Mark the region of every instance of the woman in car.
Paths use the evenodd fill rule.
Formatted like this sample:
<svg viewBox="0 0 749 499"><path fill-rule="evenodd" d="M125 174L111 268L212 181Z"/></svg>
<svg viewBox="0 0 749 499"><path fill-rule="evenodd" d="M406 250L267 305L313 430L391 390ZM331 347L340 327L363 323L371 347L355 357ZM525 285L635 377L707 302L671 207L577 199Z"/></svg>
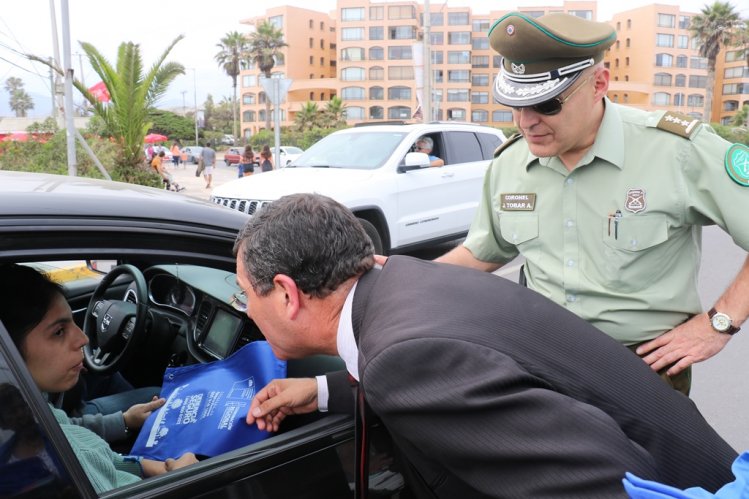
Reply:
<svg viewBox="0 0 749 499"><path fill-rule="evenodd" d="M28 368L38 388L45 394L65 392L74 386L84 368L82 348L88 343L88 338L74 322L71 310L60 287L33 268L14 264L0 265L3 282L0 288L0 317ZM139 456L124 456L112 451L106 441L88 429L72 424L66 413L49 405L73 450L96 491L101 492L137 481L142 478L160 474L198 462L194 454L186 453L178 459L168 459L164 462L147 459Z"/></svg>

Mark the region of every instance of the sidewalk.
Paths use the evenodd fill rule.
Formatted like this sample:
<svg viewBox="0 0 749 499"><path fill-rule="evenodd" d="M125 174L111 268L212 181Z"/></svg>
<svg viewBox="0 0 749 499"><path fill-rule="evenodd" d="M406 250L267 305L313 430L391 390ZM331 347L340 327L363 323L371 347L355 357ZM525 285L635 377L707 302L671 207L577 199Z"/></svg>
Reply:
<svg viewBox="0 0 749 499"><path fill-rule="evenodd" d="M223 183L237 178L237 165L227 166L223 160L223 154L217 154L217 160L214 169L211 189L206 189L205 185L206 183L202 175L196 178L195 173L197 168L197 164L182 164L176 167L170 162L167 164L169 171L173 176L176 183L186 188L178 194L204 200L208 200L211 192L214 188Z"/></svg>

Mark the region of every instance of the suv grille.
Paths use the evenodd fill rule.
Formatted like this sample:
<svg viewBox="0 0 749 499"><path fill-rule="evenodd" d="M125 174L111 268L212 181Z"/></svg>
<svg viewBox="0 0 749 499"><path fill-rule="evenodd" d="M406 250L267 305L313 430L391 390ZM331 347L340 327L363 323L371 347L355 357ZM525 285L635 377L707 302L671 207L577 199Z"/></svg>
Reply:
<svg viewBox="0 0 749 499"><path fill-rule="evenodd" d="M212 199L215 204L233 209L249 215L253 215L258 210L271 202L272 201L250 200L233 198L213 197Z"/></svg>

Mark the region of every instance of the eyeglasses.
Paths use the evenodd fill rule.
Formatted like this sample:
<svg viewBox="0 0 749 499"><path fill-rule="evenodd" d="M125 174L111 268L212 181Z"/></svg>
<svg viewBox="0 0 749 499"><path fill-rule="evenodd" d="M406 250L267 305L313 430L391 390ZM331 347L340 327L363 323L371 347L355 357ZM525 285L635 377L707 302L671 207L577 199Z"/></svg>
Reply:
<svg viewBox="0 0 749 499"><path fill-rule="evenodd" d="M556 97L532 106L512 107L515 111L519 112L524 109L529 109L539 114L546 116L552 116L561 112L563 106L570 98L574 96L576 92L586 84L595 74L591 74L568 95L564 98Z"/></svg>

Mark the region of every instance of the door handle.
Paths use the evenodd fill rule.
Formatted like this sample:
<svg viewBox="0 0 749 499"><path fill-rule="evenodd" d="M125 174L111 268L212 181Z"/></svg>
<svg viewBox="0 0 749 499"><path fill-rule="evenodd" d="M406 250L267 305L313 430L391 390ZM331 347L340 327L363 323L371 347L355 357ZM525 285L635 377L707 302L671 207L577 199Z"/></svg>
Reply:
<svg viewBox="0 0 749 499"><path fill-rule="evenodd" d="M441 175L442 178L452 178L454 176L454 172L446 172Z"/></svg>

